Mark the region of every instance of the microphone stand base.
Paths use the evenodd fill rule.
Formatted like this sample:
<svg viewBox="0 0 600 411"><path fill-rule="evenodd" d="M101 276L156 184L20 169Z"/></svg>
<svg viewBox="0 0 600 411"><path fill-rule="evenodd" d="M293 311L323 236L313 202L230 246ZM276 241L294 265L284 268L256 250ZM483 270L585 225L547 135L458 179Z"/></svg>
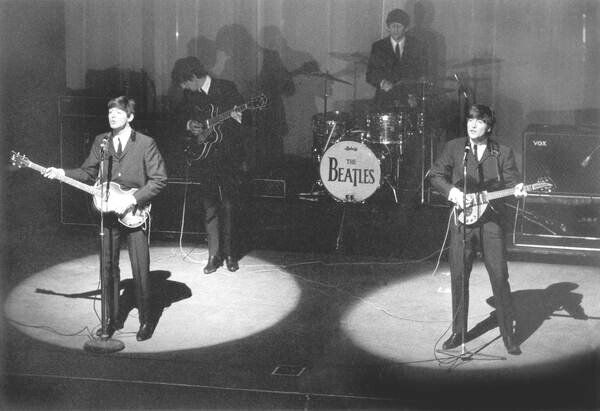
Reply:
<svg viewBox="0 0 600 411"><path fill-rule="evenodd" d="M105 338L101 337L92 339L86 342L83 347L86 352L97 354L108 354L120 351L124 349L125 347L124 343L119 340L114 339L110 338Z"/></svg>

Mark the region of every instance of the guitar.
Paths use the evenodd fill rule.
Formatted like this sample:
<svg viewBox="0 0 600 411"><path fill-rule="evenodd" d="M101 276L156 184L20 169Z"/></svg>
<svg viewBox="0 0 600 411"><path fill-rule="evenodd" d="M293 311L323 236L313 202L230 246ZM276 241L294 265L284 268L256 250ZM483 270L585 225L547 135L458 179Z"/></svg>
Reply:
<svg viewBox="0 0 600 411"><path fill-rule="evenodd" d="M477 222L487 209L488 205L490 201L510 196L514 194L514 188L510 188L492 192L483 191L471 193L467 193L467 207L463 210L459 210L458 219L462 224L471 225ZM554 187L553 183L544 179L540 179L540 181L528 185L524 185L523 190L527 192L534 191L550 192Z"/></svg>
<svg viewBox="0 0 600 411"><path fill-rule="evenodd" d="M223 137L220 127L221 123L232 117L233 112L241 113L246 110L250 109L259 110L267 106L268 99L264 94L260 94L242 105L236 106L229 110L219 114L217 109L214 105L210 104L206 110L200 110L196 107L197 111L201 113L200 117L206 117L205 120L199 121L194 119L190 120L190 125L202 129L198 133L193 135L184 151L185 151L187 158L193 161L202 160L206 158L210 153L214 145L220 143ZM204 111L208 115L202 115Z"/></svg>
<svg viewBox="0 0 600 411"><path fill-rule="evenodd" d="M91 186L66 176L57 176L58 180L78 189L84 191L93 196L93 202L95 207L99 212L106 213L114 212L115 203L118 203L120 198L126 195L134 193L137 189L124 190L117 183L113 182L98 184ZM129 228L135 228L140 226L145 223L149 216L151 206L148 202L144 207L133 207L122 214L118 214L118 221L123 225ZM30 161L26 156L11 150L11 163L18 168L27 167L37 171L42 174L48 169ZM104 195L105 201L101 200Z"/></svg>

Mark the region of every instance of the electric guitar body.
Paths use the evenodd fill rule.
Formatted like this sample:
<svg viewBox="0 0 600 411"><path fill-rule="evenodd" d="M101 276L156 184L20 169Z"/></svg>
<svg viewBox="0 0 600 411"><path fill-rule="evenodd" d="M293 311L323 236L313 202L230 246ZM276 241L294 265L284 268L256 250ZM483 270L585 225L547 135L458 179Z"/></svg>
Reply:
<svg viewBox="0 0 600 411"><path fill-rule="evenodd" d="M185 149L185 153L188 161L197 161L206 159L215 146L223 141L223 134L221 129L222 123L231 118L234 113L241 113L247 109L259 110L265 107L268 102L267 98L264 94L260 94L242 105L233 107L233 108L222 113L218 113L218 108L212 104L203 109L195 106L195 114L194 118L189 120L188 124L194 129Z"/></svg>

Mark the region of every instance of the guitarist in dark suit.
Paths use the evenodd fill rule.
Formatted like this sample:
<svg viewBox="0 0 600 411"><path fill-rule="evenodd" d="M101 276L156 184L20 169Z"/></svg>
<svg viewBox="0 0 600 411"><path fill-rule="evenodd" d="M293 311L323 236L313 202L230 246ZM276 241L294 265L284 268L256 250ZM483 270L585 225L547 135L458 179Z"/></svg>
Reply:
<svg viewBox="0 0 600 411"><path fill-rule="evenodd" d="M190 155L190 176L201 183L200 187L204 209L209 255L204 271L205 275L213 273L225 262L228 270L233 272L240 269L233 245L234 219L239 196L238 188L240 175L244 168L244 157L241 130L242 113L233 110L230 117L218 125L210 135L204 136L206 120L242 104L244 100L234 83L228 80L213 78L196 57L191 56L177 60L172 71L172 81L184 90L184 103L179 110L178 114L180 129L192 146L207 154L196 160Z"/></svg>
<svg viewBox="0 0 600 411"><path fill-rule="evenodd" d="M427 66L425 48L416 37L405 35L410 22L409 14L400 9L391 10L386 19L386 24L390 35L373 43L367 66L366 81L375 88L374 104L377 110L392 112L403 106L409 106L413 108L417 105L416 95L418 90L416 84L409 84L423 77ZM400 83L403 81L410 81L405 84Z"/></svg>
<svg viewBox="0 0 600 411"><path fill-rule="evenodd" d="M104 261L105 278L109 278L105 285L108 289L106 303L109 308L108 331L109 337L117 330L123 328L127 313L119 310L120 278L119 260L121 235L126 237L131 265L140 325L136 338L141 341L151 338L155 328L157 319L151 313L150 301L151 297L149 278L149 257L148 234L146 223L133 229L125 227L118 222L117 216L136 206L143 206L158 194L167 184L167 176L164 162L154 139L132 129L130 124L134 117L135 101L123 95L108 101L108 119L112 131L96 136L87 158L79 168L66 170L53 168L48 168L44 174L47 178L55 178L60 174L91 185L98 179L101 183L115 182L125 189L136 189L135 192L116 198L113 204L110 195L108 204L114 213L105 214L103 239L105 252ZM103 172L100 176L102 150L104 153Z"/></svg>
<svg viewBox="0 0 600 411"><path fill-rule="evenodd" d="M520 348L514 336L513 323L513 309L506 258L505 235L505 211L501 205L493 205L472 225L462 224L456 217L456 206L453 210L455 216L451 223L451 234L449 258L451 273L452 306L453 310L452 335L443 345L444 350L454 348L462 344L467 331L469 293L468 288L469 278L477 248L481 249L490 280L497 309L497 320L505 347L510 354L520 354ZM490 137L495 120L492 110L486 105L473 105L468 113L467 127L468 139L460 138L449 141L440 156L430 170L429 177L432 186L459 208L464 208L463 183L463 175L465 161L467 166L467 191L496 190L514 187L514 195L518 197L526 196L512 149L499 143ZM466 243L463 248L463 236L466 229Z"/></svg>

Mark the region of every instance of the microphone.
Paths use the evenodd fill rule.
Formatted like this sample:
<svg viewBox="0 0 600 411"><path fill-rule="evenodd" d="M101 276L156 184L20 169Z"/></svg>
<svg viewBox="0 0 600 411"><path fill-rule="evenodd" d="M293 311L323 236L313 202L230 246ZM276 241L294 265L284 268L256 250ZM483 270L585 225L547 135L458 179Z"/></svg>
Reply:
<svg viewBox="0 0 600 411"><path fill-rule="evenodd" d="M103 139L101 144L100 145L101 151L104 151L106 147L106 146L108 143L108 136L105 136Z"/></svg>
<svg viewBox="0 0 600 411"><path fill-rule="evenodd" d="M591 158L596 151L600 148L600 145L599 145L595 147L590 153L580 164L580 166L584 168L588 166L590 162Z"/></svg>

